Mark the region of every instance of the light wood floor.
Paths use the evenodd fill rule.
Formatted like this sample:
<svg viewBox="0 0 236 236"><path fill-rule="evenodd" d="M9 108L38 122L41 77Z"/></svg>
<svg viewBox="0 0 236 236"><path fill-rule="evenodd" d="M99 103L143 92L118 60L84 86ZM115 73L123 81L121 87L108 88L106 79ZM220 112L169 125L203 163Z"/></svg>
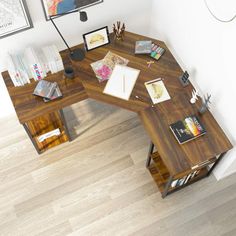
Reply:
<svg viewBox="0 0 236 236"><path fill-rule="evenodd" d="M98 236L102 235L111 236L119 235L146 236L203 236L236 235L236 175L227 178L219 182L212 176L169 196L163 200L149 173L145 168L145 161L149 143L149 139L136 114L91 100L87 100L70 108L66 109L66 117L69 122L73 136L77 138L71 143L64 144L38 157L25 132L14 117L1 121L0 150L0 235L23 236L44 235L48 236L59 235Z"/></svg>

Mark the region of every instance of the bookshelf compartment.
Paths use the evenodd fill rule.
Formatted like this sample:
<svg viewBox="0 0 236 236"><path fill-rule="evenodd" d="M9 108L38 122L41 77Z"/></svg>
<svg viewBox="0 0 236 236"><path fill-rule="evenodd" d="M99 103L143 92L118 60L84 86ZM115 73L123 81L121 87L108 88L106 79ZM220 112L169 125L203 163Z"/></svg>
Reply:
<svg viewBox="0 0 236 236"><path fill-rule="evenodd" d="M31 136L32 140L37 147L39 152L40 153L45 151L51 148L61 144L70 140L69 139L61 117L60 113L58 111L56 112L50 113L43 116L36 118L31 121L27 122L26 124ZM59 129L60 133L59 135L55 135L51 137L49 137L40 142L38 139L41 135L44 135L56 129Z"/></svg>
<svg viewBox="0 0 236 236"><path fill-rule="evenodd" d="M193 177L188 179L188 181L183 183L183 184L178 186L172 187L170 185L169 191L168 189L168 194L181 189L182 188L183 188L203 178L207 176L208 172L208 171L207 167L205 167L196 171L198 171L198 173ZM192 172L187 175L183 176L183 177L186 181L186 178L190 175L194 173L195 172ZM179 180L182 178L173 180L174 181Z"/></svg>
<svg viewBox="0 0 236 236"><path fill-rule="evenodd" d="M155 165L152 163L148 168L152 177L156 183L158 187L160 192L163 193L168 180L163 178L163 176L161 176L161 175L158 171Z"/></svg>
<svg viewBox="0 0 236 236"><path fill-rule="evenodd" d="M187 169L179 172L173 173L168 169L159 153L158 152L153 143L151 143L146 163L146 167L150 170L149 171L157 185L162 196L163 199L168 195L181 189L193 183L210 175L217 163L226 153L222 153L217 159L217 156L207 159L196 165L191 166Z"/></svg>
<svg viewBox="0 0 236 236"><path fill-rule="evenodd" d="M155 152L151 154L151 158L153 162L149 167L149 170L159 189L161 193L163 193L166 185L170 176L168 170L164 164L158 152Z"/></svg>
<svg viewBox="0 0 236 236"><path fill-rule="evenodd" d="M167 179L170 177L169 171L168 170L164 164L158 152L154 152L156 153L151 154L151 157L153 161L155 166L162 177L162 178Z"/></svg>

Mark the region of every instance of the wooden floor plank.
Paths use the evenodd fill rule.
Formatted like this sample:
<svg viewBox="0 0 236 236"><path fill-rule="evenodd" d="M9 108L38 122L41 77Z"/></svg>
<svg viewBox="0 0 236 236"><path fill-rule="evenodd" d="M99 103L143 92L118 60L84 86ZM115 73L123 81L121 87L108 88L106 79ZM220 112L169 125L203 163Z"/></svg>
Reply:
<svg viewBox="0 0 236 236"><path fill-rule="evenodd" d="M70 143L66 143L38 156L15 116L0 121L3 131L0 136L0 236L22 236L42 235L46 236L61 235L97 236L101 235L166 236L198 235L211 236L215 235L230 236L235 236L236 204L236 174L218 182L212 176L169 196L163 200L155 184L145 166L145 162L150 141L136 114L89 99L65 109L65 114L71 131L76 139Z"/></svg>

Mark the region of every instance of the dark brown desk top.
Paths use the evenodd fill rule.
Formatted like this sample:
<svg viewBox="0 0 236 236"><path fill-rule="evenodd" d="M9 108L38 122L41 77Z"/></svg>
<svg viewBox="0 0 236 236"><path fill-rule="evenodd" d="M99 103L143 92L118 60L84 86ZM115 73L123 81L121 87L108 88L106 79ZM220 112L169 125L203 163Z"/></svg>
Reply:
<svg viewBox="0 0 236 236"><path fill-rule="evenodd" d="M52 112L56 110L59 110L67 106L69 106L80 101L88 98L84 88L81 82L77 75L75 79L71 80L65 80L63 76L63 72L56 73L48 76L47 79L49 81L55 81L58 83L64 97L48 103L46 103L39 97L32 95L37 83L34 81L22 87L14 87L14 86L9 76L8 72L3 72L2 74L10 96L20 123L24 123L42 115L46 113Z"/></svg>
<svg viewBox="0 0 236 236"><path fill-rule="evenodd" d="M169 124L192 114L197 114L197 110L198 104L192 106L189 102L191 96L192 86L183 88L177 78L183 73L180 67L164 43L153 39L152 40L166 49L165 53L159 61L152 64L151 68L147 68L147 61L152 60L147 55L134 55L134 49L135 41L149 39L148 37L126 32L125 42L113 42L108 45L86 53L86 58L81 62L72 62L77 71L76 78L72 81L68 81L66 85L61 72L50 76L46 79L58 82L64 96L62 99L45 104L42 100L31 95L36 83L20 87L15 88L10 80L7 72L2 73L6 84L20 122L23 123L45 113L56 110L80 101L89 97L136 112L140 115L143 124L149 134L152 141L156 146L171 175L175 175L181 172L188 171L194 166L204 161L209 160L219 154L227 151L231 149L232 145L222 130L209 111L200 118L207 130L207 134L195 140L180 146L169 129ZM130 60L128 66L141 70L140 74L129 101L124 100L103 94L103 90L107 82L99 83L92 70L90 64L95 61L102 59L109 50ZM143 82L162 77L172 99L151 107L151 101ZM62 54L63 60L67 59L65 50ZM140 97L137 100L136 96Z"/></svg>

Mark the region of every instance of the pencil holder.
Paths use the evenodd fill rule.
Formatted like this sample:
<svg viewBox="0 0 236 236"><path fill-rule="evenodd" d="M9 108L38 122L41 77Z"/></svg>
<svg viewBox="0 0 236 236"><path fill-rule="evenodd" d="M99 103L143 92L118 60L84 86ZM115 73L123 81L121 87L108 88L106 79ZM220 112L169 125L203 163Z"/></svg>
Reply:
<svg viewBox="0 0 236 236"><path fill-rule="evenodd" d="M65 69L64 74L66 78L71 79L75 78L74 77L74 71L72 67L68 67L66 68Z"/></svg>

